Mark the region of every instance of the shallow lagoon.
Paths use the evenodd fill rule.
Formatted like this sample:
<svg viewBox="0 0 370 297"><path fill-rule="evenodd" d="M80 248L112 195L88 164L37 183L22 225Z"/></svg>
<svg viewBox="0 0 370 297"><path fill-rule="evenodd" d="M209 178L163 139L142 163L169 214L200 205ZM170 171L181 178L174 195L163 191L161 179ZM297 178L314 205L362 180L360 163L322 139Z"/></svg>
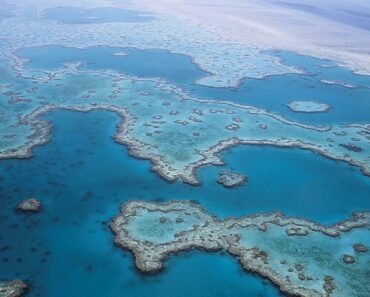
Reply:
<svg viewBox="0 0 370 297"><path fill-rule="evenodd" d="M174 199L196 199L209 211L221 217L246 214L262 211L279 210L292 215L329 223L348 217L353 210L370 210L370 201L366 195L370 189L370 179L363 176L358 169L342 163L328 160L306 151L253 147L238 147L224 153L229 168L249 175L250 183L238 189L225 189L216 183L217 173L225 167L209 167L199 170L203 185L194 187L178 183L168 183L150 171L150 162L135 159L127 155L126 148L114 142L108 135L113 135L118 118L109 112L94 112L86 114L75 112L57 111L46 117L54 123L51 141L45 146L36 148L34 157L28 160L0 160L0 184L1 208L0 215L2 230L0 241L1 278L21 277L30 280L33 285L30 296L103 296L139 296L150 294L193 296L277 296L277 290L259 278L243 272L236 260L229 256L219 254L193 253L171 258L166 264L166 272L152 276L143 276L135 270L131 254L113 246L113 236L105 224L116 214L121 203L130 199L159 200ZM39 198L45 206L42 213L30 216L15 214L13 209L19 200L32 196Z"/></svg>

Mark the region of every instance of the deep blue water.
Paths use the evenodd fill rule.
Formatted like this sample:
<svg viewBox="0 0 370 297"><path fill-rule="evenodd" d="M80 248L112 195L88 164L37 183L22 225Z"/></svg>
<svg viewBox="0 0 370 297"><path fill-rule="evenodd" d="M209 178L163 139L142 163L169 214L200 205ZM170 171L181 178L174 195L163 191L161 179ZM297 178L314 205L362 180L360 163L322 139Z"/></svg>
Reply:
<svg viewBox="0 0 370 297"><path fill-rule="evenodd" d="M169 260L165 272L152 276L145 276L137 272L134 266L131 254L113 246L113 236L106 224L118 211L120 204L130 199L147 199L194 198L193 193L198 192L212 203L220 203L205 195L206 188L196 188L176 183L170 184L149 171L149 163L129 157L125 148L117 144L108 136L113 134L118 120L115 115L105 112L95 112L87 114L72 112L56 112L47 117L54 122L52 141L47 145L36 149L34 158L27 160L9 160L0 162L0 192L1 200L0 214L1 224L0 247L0 279L8 279L19 277L27 280L33 285L29 296L52 296L56 297L87 296L105 297L132 296L278 296L277 290L259 278L244 272L235 259L228 255L200 253L186 253ZM30 216L15 213L13 209L18 201L31 196L39 198L44 205L42 213Z"/></svg>
<svg viewBox="0 0 370 297"><path fill-rule="evenodd" d="M63 23L70 24L86 24L97 23L120 22L146 22L152 20L154 16L146 15L142 12L111 7L103 7L87 9L86 8L70 6L62 6L58 7L55 7L45 10L44 18L58 21Z"/></svg>
<svg viewBox="0 0 370 297"><path fill-rule="evenodd" d="M231 101L242 104L252 105L275 113L279 113L289 119L307 123L322 124L368 123L370 118L370 89L361 88L351 89L336 85L323 85L315 76L288 74L277 76L270 76L264 79L249 79L244 82L239 89L202 87L196 86L191 88L192 92L200 97ZM313 100L331 105L331 111L324 113L317 113L313 114L299 113L293 112L285 105L294 100Z"/></svg>
<svg viewBox="0 0 370 297"><path fill-rule="evenodd" d="M18 55L29 60L28 66L40 70L45 69L59 69L62 63L83 62L83 68L93 70L103 70L108 69L135 76L147 78L159 77L177 84L182 84L187 85L207 74L195 66L192 62L190 57L184 55L174 54L164 50L155 49L147 50L141 50L133 48L117 48L105 46L90 47L86 49L56 46L47 46L43 47L24 48L17 51ZM113 54L123 52L128 56L118 56Z"/></svg>
<svg viewBox="0 0 370 297"><path fill-rule="evenodd" d="M170 82L181 86L192 94L205 99L228 100L236 103L252 105L277 113L281 114L290 119L309 123L320 124L368 123L370 119L370 77L353 74L349 69L335 66L332 62L287 52L270 52L272 54L282 58L285 64L294 66L299 65L308 73L304 75L291 74L271 76L261 79L245 79L239 88L218 88L202 86L193 83L198 79L209 74L197 67L189 57L160 50L141 50L130 48L116 48L100 46L81 49L56 46L49 46L45 47L25 48L17 52L19 56L30 60L27 66L38 69L58 69L62 63L83 61L83 68L95 70L110 69L138 77L160 77ZM310 114L292 112L286 105L293 100L313 100L329 104L332 108L330 112ZM355 89L351 89L338 85L329 85L321 83L321 79L336 80L360 86ZM114 56L118 52L125 52L128 56Z"/></svg>
<svg viewBox="0 0 370 297"><path fill-rule="evenodd" d="M209 167L199 170L202 186L194 187L180 183L168 183L150 171L150 165L148 161L134 159L128 155L125 147L114 142L109 136L114 134L118 119L115 115L107 112L94 112L86 114L75 112L59 111L46 116L54 125L51 141L46 145L35 149L35 156L27 160L0 160L0 214L1 225L0 244L0 279L17 277L28 279L33 286L29 296L53 296L57 297L84 296L203 296L278 296L277 290L263 280L243 271L235 259L227 255L198 252L171 257L164 272L153 276L145 276L135 271L131 254L113 246L113 236L106 225L118 211L120 204L131 199L158 200L179 199L196 199L209 211L221 217L276 210L329 224L349 216L353 210L370 210L370 198L365 194L370 192L370 179L362 175L359 170L346 164L325 159L310 152L296 149L284 149L241 146L223 153L229 168L246 174L251 178L248 184L238 189L226 189L216 183L217 173L226 167ZM15 213L13 209L19 201L30 196L38 197L44 205L42 213L28 216Z"/></svg>
<svg viewBox="0 0 370 297"><path fill-rule="evenodd" d="M239 88L214 88L195 85L189 87L193 94L206 98L212 98L231 101L242 104L247 104L259 107L275 113L279 113L290 119L315 124L334 124L357 123L368 123L370 120L370 76L357 75L348 69L343 67L338 67L331 61L301 55L290 52L274 51L268 54L275 55L281 59L284 64L295 67L298 66L307 73L303 75L291 74L269 76L263 79L245 79ZM331 110L326 113L321 113L309 114L292 112L286 105L293 100L312 100L325 103L331 106ZM340 85L328 85L321 82L322 79L331 80L352 84L359 87L353 89L344 87Z"/></svg>

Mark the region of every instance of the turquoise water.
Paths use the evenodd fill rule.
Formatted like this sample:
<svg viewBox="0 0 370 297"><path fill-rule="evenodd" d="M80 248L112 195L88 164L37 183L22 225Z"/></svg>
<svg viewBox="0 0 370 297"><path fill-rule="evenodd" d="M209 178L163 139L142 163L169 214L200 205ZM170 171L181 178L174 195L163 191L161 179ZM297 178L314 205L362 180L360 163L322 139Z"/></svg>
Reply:
<svg viewBox="0 0 370 297"><path fill-rule="evenodd" d="M155 200L180 199L196 199L209 211L221 217L276 210L329 224L349 216L352 211L370 209L370 200L366 195L370 190L370 179L363 176L359 170L345 164L328 160L305 151L255 147L239 147L223 153L229 168L245 173L251 178L247 185L237 189L226 189L216 183L217 173L225 167L209 167L200 169L201 187L194 187L180 183L168 183L150 171L150 162L129 157L126 148L114 142L108 135L113 135L119 118L108 112L94 112L86 114L75 112L58 111L46 116L54 125L51 140L47 145L36 148L34 157L27 160L0 160L0 211L1 227L0 243L1 279L19 277L28 280L33 286L29 296L150 296L275 296L279 294L275 288L261 279L243 271L235 259L227 255L196 252L170 258L163 273L151 276L145 276L137 272L130 253L121 250L113 245L113 236L106 225L117 212L121 203L131 199ZM41 213L28 216L16 213L12 210L19 201L30 196L38 197L45 207Z"/></svg>
<svg viewBox="0 0 370 297"><path fill-rule="evenodd" d="M308 123L323 124L368 123L370 118L370 77L353 74L348 68L337 67L331 62L287 52L270 52L283 59L284 63L292 66L299 65L308 73L304 75L290 74L285 75L269 76L263 79L247 79L243 81L239 88L218 88L202 86L195 84L198 79L210 74L198 68L189 57L160 50L141 50L130 48L115 48L102 46L83 49L72 48L57 46L26 48L20 50L16 53L23 58L30 59L26 66L41 70L54 69L60 68L62 63L82 61L82 68L96 70L111 69L123 73L139 77L160 77L170 82L181 86L193 95L205 99L228 100L236 103L252 105L277 113L281 114L290 119ZM329 113L306 114L293 112L285 105L293 100L313 100L328 104L332 107ZM322 84L321 79L332 80L353 84L358 87L352 89L337 85ZM117 52L124 52L128 56L115 56Z"/></svg>
<svg viewBox="0 0 370 297"><path fill-rule="evenodd" d="M120 22L144 22L152 20L154 18L152 16L146 15L142 12L135 11L110 7L103 7L87 9L86 8L69 6L61 6L59 7L54 7L46 10L45 13L44 18L58 21L63 23L70 24L84 24L97 23Z"/></svg>

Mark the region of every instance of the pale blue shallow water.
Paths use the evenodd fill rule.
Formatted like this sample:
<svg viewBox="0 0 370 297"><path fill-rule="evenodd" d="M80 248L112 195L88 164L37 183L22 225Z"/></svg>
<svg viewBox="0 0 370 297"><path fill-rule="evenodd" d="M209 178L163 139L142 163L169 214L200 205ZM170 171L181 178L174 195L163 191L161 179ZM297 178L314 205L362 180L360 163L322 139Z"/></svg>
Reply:
<svg viewBox="0 0 370 297"><path fill-rule="evenodd" d="M113 246L113 236L106 224L117 213L121 204L130 199L156 200L191 199L199 201L206 210L222 218L269 211L281 211L291 216L302 217L326 224L331 224L350 216L353 211L370 210L370 178L363 176L357 168L327 159L307 151L255 146L240 146L222 153L228 165L221 167L206 167L199 170L202 186L194 187L180 183L169 183L150 171L150 162L129 157L126 147L113 142L110 136L114 134L118 119L114 114L103 112L82 113L59 111L46 116L54 125L50 144L35 149L35 156L28 160L0 160L0 218L1 222L0 245L0 279L19 277L28 280L33 286L29 296L54 296L58 297L83 296L217 296L278 296L278 290L261 279L243 271L235 259L228 255L193 252L171 257L164 272L153 276L142 276L134 267L131 254ZM271 76L262 80L245 80L240 88L213 88L198 86L192 82L207 74L196 67L188 57L157 50L142 51L134 49L99 47L82 50L54 46L41 48L23 49L17 54L31 59L29 66L39 69L59 68L62 62L83 61L88 69L112 69L135 76L164 78L203 98L228 99L234 102L256 105L300 121L319 123L370 122L368 78L352 74L349 70L335 67L329 62L287 53L275 53L284 56L284 63L296 64L307 70L307 75ZM307 97L331 104L334 108L330 113L309 115L293 113L284 106L292 99L307 99ZM219 171L226 169L234 170L250 177L248 184L236 189L226 189L216 183ZM13 209L19 201L30 196L38 197L44 203L44 210L37 215L27 216L14 213ZM324 85L318 80L332 77L363 86L355 89ZM113 56L115 51L125 51L127 56ZM322 63L331 67L321 67Z"/></svg>
<svg viewBox="0 0 370 297"><path fill-rule="evenodd" d="M153 18L149 16L142 16L140 12L133 11L111 7L103 7L88 9L72 6L62 6L49 9L46 10L44 17L48 19L55 20L68 24L100 23L111 22L134 22L149 21ZM339 5L333 9L323 9L310 5L309 1L305 4L294 3L287 1L272 1L268 1L280 5L287 6L293 9L302 11L325 18L340 23L365 30L370 30L370 14L365 11L360 11L356 9L356 5L352 5L352 9L343 8Z"/></svg>
<svg viewBox="0 0 370 297"><path fill-rule="evenodd" d="M329 20L365 30L370 30L370 12L358 9L357 5L351 5L346 8L342 6L344 2L335 4L334 9L322 8L312 5L310 1L303 1L303 3L295 3L298 1L280 1L270 0L270 2L280 5L287 6L291 8L318 16Z"/></svg>
<svg viewBox="0 0 370 297"><path fill-rule="evenodd" d="M120 22L145 22L149 21L153 19L153 17L149 15L146 15L142 12L111 7L103 7L87 9L86 8L70 6L62 6L58 7L55 7L45 10L43 17L47 19L54 20L64 23L69 24L86 24L97 23Z"/></svg>
<svg viewBox="0 0 370 297"><path fill-rule="evenodd" d="M13 15L10 11L3 8L0 8L0 22L3 19L8 18L13 16Z"/></svg>

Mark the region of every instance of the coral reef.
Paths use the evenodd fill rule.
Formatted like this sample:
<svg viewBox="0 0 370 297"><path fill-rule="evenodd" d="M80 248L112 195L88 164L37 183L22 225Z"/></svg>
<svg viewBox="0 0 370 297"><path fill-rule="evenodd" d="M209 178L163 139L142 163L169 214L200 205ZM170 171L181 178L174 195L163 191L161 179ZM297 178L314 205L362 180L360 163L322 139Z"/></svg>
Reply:
<svg viewBox="0 0 370 297"><path fill-rule="evenodd" d="M27 286L23 281L19 280L13 280L15 281L0 282L0 297L19 297L23 296L27 289Z"/></svg>
<svg viewBox="0 0 370 297"><path fill-rule="evenodd" d="M233 172L223 171L219 173L219 179L216 181L220 184L227 188L231 188L240 186L244 184L247 180L247 177L241 174L235 173Z"/></svg>
<svg viewBox="0 0 370 297"><path fill-rule="evenodd" d="M311 100L307 100L309 101L293 101L286 105L291 109L291 110L295 112L308 113L329 112L330 107L328 104L316 102Z"/></svg>
<svg viewBox="0 0 370 297"><path fill-rule="evenodd" d="M280 213L271 213L221 220L207 213L197 204L181 201L173 201L166 203L154 203L138 201L131 201L123 206L119 215L114 218L110 226L115 235L115 243L121 247L133 252L136 265L142 272L151 273L162 269L164 260L170 255L186 250L199 249L210 251L225 250L239 259L245 270L254 272L269 279L284 292L298 296L366 296L370 289L368 280L370 255L366 249L370 244L370 213L355 213L352 218L329 227L324 226L302 219L286 217ZM356 243L357 253L352 245Z"/></svg>
<svg viewBox="0 0 370 297"><path fill-rule="evenodd" d="M24 212L36 212L40 211L41 207L41 202L34 198L30 198L25 200L24 200L18 204L17 209L18 210Z"/></svg>

